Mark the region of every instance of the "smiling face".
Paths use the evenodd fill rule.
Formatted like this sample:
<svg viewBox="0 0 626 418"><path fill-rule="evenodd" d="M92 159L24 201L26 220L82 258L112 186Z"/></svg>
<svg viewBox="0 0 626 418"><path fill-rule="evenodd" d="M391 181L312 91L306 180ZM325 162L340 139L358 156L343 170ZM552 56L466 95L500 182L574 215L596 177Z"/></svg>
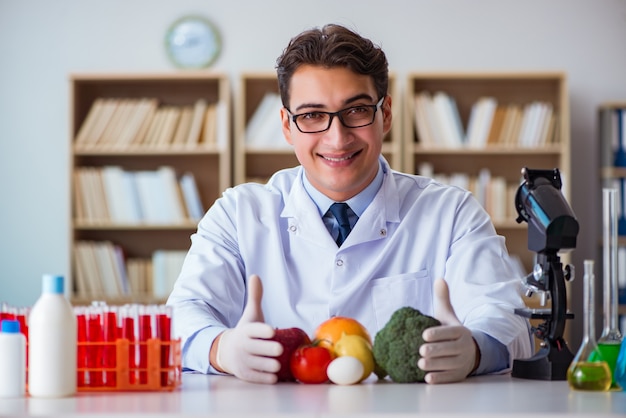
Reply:
<svg viewBox="0 0 626 418"><path fill-rule="evenodd" d="M391 98L386 96L380 108L376 112L373 124L358 128L346 128L337 117L333 118L330 128L326 131L318 133L301 133L291 119L286 109L281 109L282 127L285 138L294 148L295 154L305 171L307 178L314 187L334 201L344 201L354 196L364 189L376 176L384 136L391 129ZM328 68L303 64L294 73L290 83L290 99L289 108L292 114L298 114L317 111L334 112L355 106L376 104L379 100L371 77L357 74L346 68L340 67Z"/></svg>

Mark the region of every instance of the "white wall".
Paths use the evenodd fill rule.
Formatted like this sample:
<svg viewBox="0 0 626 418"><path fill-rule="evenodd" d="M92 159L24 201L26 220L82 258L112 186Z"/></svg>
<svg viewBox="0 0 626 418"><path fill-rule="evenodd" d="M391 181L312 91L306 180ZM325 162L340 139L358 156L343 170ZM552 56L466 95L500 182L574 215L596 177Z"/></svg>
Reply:
<svg viewBox="0 0 626 418"><path fill-rule="evenodd" d="M163 50L163 37L170 22L189 12L205 14L221 28L225 49L213 68L229 73L236 92L239 72L250 70L270 70L289 39L301 30L331 22L345 23L383 46L400 83L407 72L415 70L564 70L568 74L571 100L572 164L572 206L583 226L573 258L581 273L583 258L596 258L598 221L601 213L597 197L597 105L603 101L626 100L626 0L386 0L319 0L311 2L276 0L207 1L195 0L110 0L101 2L78 0L0 0L0 300L16 305L30 305L37 299L42 272L69 273L69 203L68 72L152 71L174 70ZM573 292L575 299L582 283L580 279Z"/></svg>

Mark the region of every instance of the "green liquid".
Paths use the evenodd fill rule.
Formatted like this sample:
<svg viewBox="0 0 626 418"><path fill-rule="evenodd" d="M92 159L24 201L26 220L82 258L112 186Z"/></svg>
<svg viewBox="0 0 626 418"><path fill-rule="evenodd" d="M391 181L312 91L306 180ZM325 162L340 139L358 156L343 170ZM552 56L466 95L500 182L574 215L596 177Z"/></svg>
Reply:
<svg viewBox="0 0 626 418"><path fill-rule="evenodd" d="M569 386L574 390L593 391L608 391L611 385L611 372L606 362L603 361L595 362L586 361L588 362L579 362L571 365L567 373L567 378Z"/></svg>
<svg viewBox="0 0 626 418"><path fill-rule="evenodd" d="M617 384L615 381L615 371L617 360L619 353L621 345L619 342L608 343L600 342L597 345L598 350L602 359L607 362L612 375L612 386L616 386Z"/></svg>

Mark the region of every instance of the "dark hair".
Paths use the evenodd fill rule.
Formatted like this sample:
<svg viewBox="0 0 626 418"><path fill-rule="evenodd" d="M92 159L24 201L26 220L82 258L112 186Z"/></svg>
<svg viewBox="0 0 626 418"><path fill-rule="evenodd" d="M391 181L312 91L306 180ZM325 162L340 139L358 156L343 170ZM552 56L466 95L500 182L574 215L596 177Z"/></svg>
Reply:
<svg viewBox="0 0 626 418"><path fill-rule="evenodd" d="M344 67L358 74L372 76L378 97L381 98L387 94L388 86L388 63L385 55L381 48L375 45L371 41L344 27L336 24L329 24L322 27L305 31L293 38L277 60L276 65L279 89L283 105L288 108L290 96L289 85L294 72L302 65L306 64L325 67L325 68Z"/></svg>

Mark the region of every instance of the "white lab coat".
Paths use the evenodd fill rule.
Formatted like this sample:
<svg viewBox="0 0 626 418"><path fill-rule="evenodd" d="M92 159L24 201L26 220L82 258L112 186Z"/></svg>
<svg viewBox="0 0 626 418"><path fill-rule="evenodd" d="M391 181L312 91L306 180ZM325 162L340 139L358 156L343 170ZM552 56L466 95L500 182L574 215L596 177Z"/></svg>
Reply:
<svg viewBox="0 0 626 418"><path fill-rule="evenodd" d="M299 167L279 171L265 184L243 184L226 190L201 220L180 274L168 301L174 308L174 330L183 339L183 367L207 373L213 371L208 362L208 352L213 339L227 327L235 327L243 310L246 298L246 278L253 273L260 275L264 289L262 305L266 322L277 328L300 327L311 336L317 325L331 316L346 316L355 318L367 327L372 337L384 326L394 311L402 306L411 306L433 316L433 281L442 276L449 285L452 304L458 317L468 329L485 332L507 346L511 359L530 357L532 353L527 320L514 314L514 308L523 306L520 277L513 276L503 237L497 235L488 215L468 191L440 184L428 178L392 171L385 161L385 174L382 186L341 247L337 247L302 184L303 169Z"/></svg>

